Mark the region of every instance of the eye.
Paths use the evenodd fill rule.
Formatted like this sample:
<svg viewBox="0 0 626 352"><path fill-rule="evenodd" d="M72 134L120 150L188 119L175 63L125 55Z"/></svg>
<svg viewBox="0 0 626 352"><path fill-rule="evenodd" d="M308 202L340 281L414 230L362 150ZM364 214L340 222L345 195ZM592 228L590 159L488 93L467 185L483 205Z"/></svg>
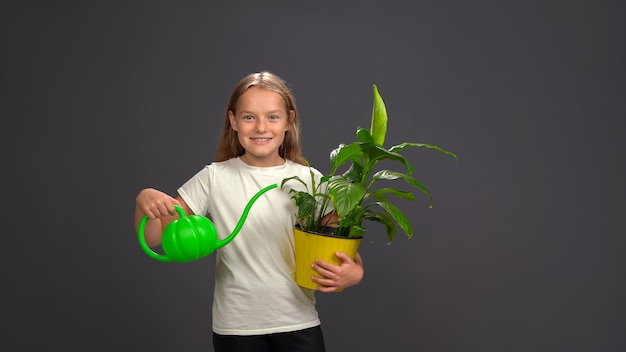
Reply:
<svg viewBox="0 0 626 352"><path fill-rule="evenodd" d="M269 118L271 120L276 120L280 119L280 116L278 115L270 115Z"/></svg>
<svg viewBox="0 0 626 352"><path fill-rule="evenodd" d="M254 120L254 116L250 115L243 115L242 118L244 120Z"/></svg>

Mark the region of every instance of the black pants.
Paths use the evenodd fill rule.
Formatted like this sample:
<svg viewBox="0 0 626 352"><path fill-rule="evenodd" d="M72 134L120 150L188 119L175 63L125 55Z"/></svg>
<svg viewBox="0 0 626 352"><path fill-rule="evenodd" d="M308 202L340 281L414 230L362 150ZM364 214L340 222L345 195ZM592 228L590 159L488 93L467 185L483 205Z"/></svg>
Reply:
<svg viewBox="0 0 626 352"><path fill-rule="evenodd" d="M262 335L245 336L231 335L221 335L213 333L213 343L215 352L325 352L325 346L321 328L322 327L318 326L312 328L291 332Z"/></svg>

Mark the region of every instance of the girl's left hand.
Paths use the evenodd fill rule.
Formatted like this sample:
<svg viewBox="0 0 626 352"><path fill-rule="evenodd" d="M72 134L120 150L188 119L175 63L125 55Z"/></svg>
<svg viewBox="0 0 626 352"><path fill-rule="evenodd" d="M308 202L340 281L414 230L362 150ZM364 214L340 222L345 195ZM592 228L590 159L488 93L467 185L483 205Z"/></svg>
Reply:
<svg viewBox="0 0 626 352"><path fill-rule="evenodd" d="M347 254L340 252L334 254L343 262L339 266L331 264L327 262L317 259L311 268L325 278L312 277L312 281L318 284L317 290L324 292L332 292L346 288L357 284L362 280L364 273L362 259L357 252L353 261Z"/></svg>

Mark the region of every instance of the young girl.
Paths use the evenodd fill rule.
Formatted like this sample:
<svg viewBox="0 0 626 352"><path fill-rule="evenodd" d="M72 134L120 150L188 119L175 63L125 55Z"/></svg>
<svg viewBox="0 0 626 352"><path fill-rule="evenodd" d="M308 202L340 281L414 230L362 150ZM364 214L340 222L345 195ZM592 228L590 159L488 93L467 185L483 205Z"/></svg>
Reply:
<svg viewBox="0 0 626 352"><path fill-rule="evenodd" d="M215 351L326 351L315 304L314 291L299 286L294 282L295 266L293 236L296 208L288 189L273 188L259 197L250 210L245 223L234 240L216 252L215 288L212 312L213 316L213 342ZM155 189L147 188L141 191L136 198L135 229L145 214L149 218L144 231L145 240L152 247L160 245L162 232L165 226L178 217L173 205L180 205L187 214L210 215L221 238L227 236L235 227L248 201L260 190L272 184L279 185L284 178L298 175L303 180L311 176L301 153L299 138L299 125L294 96L280 77L268 72L258 72L244 77L236 86L230 98L215 162L206 166L180 187L175 198ZM363 263L358 253L354 260L342 253L336 253L342 261L340 267L318 260L311 266L325 279L312 278L321 292L330 292L358 284L363 276ZM299 183L293 182L290 187L300 187ZM314 170L317 177L322 175Z"/></svg>

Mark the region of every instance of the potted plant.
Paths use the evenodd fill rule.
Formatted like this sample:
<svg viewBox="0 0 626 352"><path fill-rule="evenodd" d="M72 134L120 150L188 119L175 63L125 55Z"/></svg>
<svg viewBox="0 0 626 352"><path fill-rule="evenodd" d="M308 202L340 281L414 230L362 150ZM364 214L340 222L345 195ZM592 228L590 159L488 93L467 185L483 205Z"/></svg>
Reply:
<svg viewBox="0 0 626 352"><path fill-rule="evenodd" d="M431 149L450 156L457 160L456 154L431 144L406 142L392 146L388 150L384 146L388 120L386 108L375 83L373 89L374 97L370 129L358 127L356 133L357 140L349 144L341 144L330 153L330 172L316 180L312 171L310 180L303 180L296 176L284 179L281 184L281 189L287 182L294 181L302 183L307 191L289 190L298 208L296 229L294 229L296 258L296 281L301 286L315 289L315 284L309 279L313 275L317 275L309 266L317 258L336 264L341 264L333 254L338 251L342 251L354 258L363 235L367 231L365 221L382 224L386 230L387 237L389 244L395 239L398 226L410 239L413 234L412 225L404 213L387 198L392 196L415 201L414 192L387 187L379 187L379 181L403 180L409 185L423 192L429 199L431 208L433 198L428 189L412 176L414 168L400 152L408 148L419 147ZM378 170L374 167L382 160L396 161L403 165L405 171ZM332 207L337 215L338 221L331 223L324 221L324 214ZM339 173L343 166L348 170ZM305 240L314 242L304 244ZM322 252L316 253L319 248Z"/></svg>

